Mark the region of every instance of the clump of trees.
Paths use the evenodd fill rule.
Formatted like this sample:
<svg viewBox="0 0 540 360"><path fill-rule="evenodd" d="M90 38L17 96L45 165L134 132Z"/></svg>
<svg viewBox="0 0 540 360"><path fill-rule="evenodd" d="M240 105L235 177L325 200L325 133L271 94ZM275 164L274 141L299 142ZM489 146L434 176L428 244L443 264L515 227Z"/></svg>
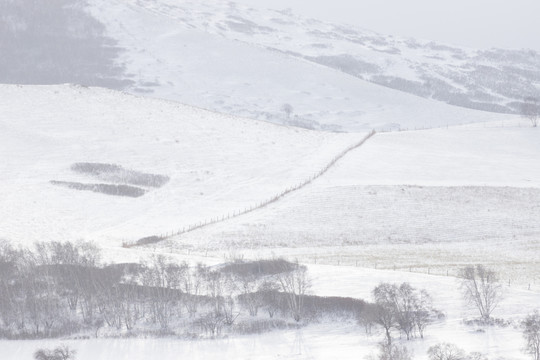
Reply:
<svg viewBox="0 0 540 360"><path fill-rule="evenodd" d="M323 297L310 294L311 281L306 267L298 263L279 259L247 261L235 261L217 266L192 265L176 262L162 255L153 255L137 263L103 264L99 248L91 243L52 242L35 244L33 249L16 248L4 240L0 245L0 338L19 339L55 337L78 333L90 334L96 337L107 334L120 335L141 332L157 335L218 336L224 332L257 333L275 328L295 327L315 320L342 321L356 319L370 331L373 326L381 326L385 331L388 346L392 349L392 332L398 331L409 339L416 336L423 337L425 329L438 315L427 292L416 289L407 283L401 285L382 283L373 290L375 302L369 303L359 299L339 297Z"/></svg>
<svg viewBox="0 0 540 360"><path fill-rule="evenodd" d="M408 340L416 336L423 338L426 327L433 322L439 313L433 306L431 296L424 290L419 290L413 287L408 283L396 284L382 283L373 290L373 297L375 301L375 307L370 315L373 322L379 325L384 329L387 345L392 345L392 331L396 330L405 335Z"/></svg>
<svg viewBox="0 0 540 360"><path fill-rule="evenodd" d="M96 337L107 334L121 335L143 331L157 335L218 336L224 331L255 332L298 325L322 318L333 320L342 319L370 318L368 314L376 307L359 299L335 297L320 297L309 294L310 286L309 273L304 265L280 259L245 261L236 261L218 266L190 265L186 263L177 263L162 255L151 256L138 263L102 264L99 248L90 243L53 242L35 244L33 249L16 248L7 242L0 242L0 338L18 339L55 337L78 333L90 334Z"/></svg>

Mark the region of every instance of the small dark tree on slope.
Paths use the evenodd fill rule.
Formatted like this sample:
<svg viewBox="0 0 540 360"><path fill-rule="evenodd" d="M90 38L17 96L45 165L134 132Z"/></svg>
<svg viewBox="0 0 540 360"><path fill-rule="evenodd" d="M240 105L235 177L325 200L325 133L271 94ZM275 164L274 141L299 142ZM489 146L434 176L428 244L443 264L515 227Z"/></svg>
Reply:
<svg viewBox="0 0 540 360"><path fill-rule="evenodd" d="M475 306L483 320L488 320L494 310L498 305L502 298L502 288L497 273L481 265L474 266L469 266L464 268L460 271L461 285L464 297L471 305Z"/></svg>
<svg viewBox="0 0 540 360"><path fill-rule="evenodd" d="M286 115L288 120L291 116L291 113L292 115L294 109L293 108L289 103L286 103L282 105L281 109Z"/></svg>
<svg viewBox="0 0 540 360"><path fill-rule="evenodd" d="M532 356L532 359L536 360L540 360L540 313L537 311L532 314L528 316L523 322L523 335L526 341L525 351Z"/></svg>

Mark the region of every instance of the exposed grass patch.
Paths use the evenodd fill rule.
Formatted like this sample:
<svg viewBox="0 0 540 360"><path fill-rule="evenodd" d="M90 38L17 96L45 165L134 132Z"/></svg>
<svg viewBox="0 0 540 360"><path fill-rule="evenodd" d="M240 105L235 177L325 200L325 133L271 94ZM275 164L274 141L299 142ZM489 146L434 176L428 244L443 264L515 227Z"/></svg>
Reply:
<svg viewBox="0 0 540 360"><path fill-rule="evenodd" d="M110 182L158 188L163 186L169 181L169 177L164 175L145 173L123 168L121 165L102 163L80 162L82 163L74 163L71 167L72 171L92 176L101 180Z"/></svg>
<svg viewBox="0 0 540 360"><path fill-rule="evenodd" d="M97 184L87 184L75 182L71 182L59 181L52 180L50 184L66 187L72 189L84 191L90 191L104 194L109 195L127 197L131 197L135 198L143 196L147 192L144 189L137 187L126 185Z"/></svg>

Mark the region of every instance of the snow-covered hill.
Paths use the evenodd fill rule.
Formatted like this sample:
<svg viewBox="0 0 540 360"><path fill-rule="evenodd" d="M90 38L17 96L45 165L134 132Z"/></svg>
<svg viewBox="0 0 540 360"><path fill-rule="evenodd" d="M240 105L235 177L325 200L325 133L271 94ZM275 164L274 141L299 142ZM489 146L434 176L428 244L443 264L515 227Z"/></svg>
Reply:
<svg viewBox="0 0 540 360"><path fill-rule="evenodd" d="M75 86L22 86L0 85L0 195L2 199L0 237L19 242L41 240L110 239L109 245L120 245L122 240L136 240L144 236L169 233L188 225L234 213L255 205L308 178L325 166L338 152L363 139L366 134L339 134L309 131L227 116L166 101L141 98L113 91ZM106 195L102 192L129 195L125 196Z"/></svg>
<svg viewBox="0 0 540 360"><path fill-rule="evenodd" d="M207 1L117 1L89 0L72 3L62 0L42 5L26 0L2 4L2 25L0 49L5 56L0 58L0 82L34 84L73 83L122 89L135 94L169 99L225 113L310 128L340 131L362 131L376 127L380 129L408 129L437 127L456 124L504 119L498 114L468 111L443 103L500 111L514 111L522 97L535 92L539 76L537 53L492 50L482 51L455 48L435 43L380 35L363 29L307 19L295 14L245 6L219 0ZM284 104L290 104L290 113L283 111ZM33 12L23 11L31 5Z"/></svg>
<svg viewBox="0 0 540 360"><path fill-rule="evenodd" d="M504 112L516 112L523 97L540 93L538 82L540 78L540 55L533 51L489 50L477 50L454 47L430 41L382 35L350 25L334 24L302 17L289 10L280 11L266 10L255 4L248 6L217 0L202 3L198 1L150 0L137 1L131 0L130 4L135 11L149 11L162 18L170 18L178 27L195 28L221 37L276 50L336 69L355 77L428 98L434 98L441 101L472 108ZM93 0L98 7L104 8L100 0ZM112 34L120 34L116 27Z"/></svg>
<svg viewBox="0 0 540 360"><path fill-rule="evenodd" d="M136 84L131 90L203 106L217 110L275 122L288 122L307 127L354 131L371 127L386 128L412 128L432 127L497 119L494 115L479 113L472 118L460 109L420 99L407 93L433 98L462 106L504 111L507 103L517 100L536 89L522 72L525 68L536 74L535 56L495 51L491 54L447 47L439 44L388 37L352 27L336 25L302 18L291 13L257 9L222 1L146 1L116 2L93 0L91 9L94 16L105 24L108 35L118 40L120 47L126 50L121 58ZM514 57L522 57L524 62L513 77L505 66L515 62ZM281 110L283 104L291 104L294 110L291 118ZM511 89L514 95L494 95ZM508 64L493 57L512 58ZM493 69L487 63L496 63L495 74L488 74ZM502 73L513 80L500 82ZM389 91L388 87L402 91Z"/></svg>

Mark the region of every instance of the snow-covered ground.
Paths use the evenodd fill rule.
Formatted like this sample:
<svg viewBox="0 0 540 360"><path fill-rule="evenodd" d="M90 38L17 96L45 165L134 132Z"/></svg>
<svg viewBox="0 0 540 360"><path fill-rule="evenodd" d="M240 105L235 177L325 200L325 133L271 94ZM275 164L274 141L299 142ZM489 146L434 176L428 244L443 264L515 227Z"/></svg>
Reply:
<svg viewBox="0 0 540 360"><path fill-rule="evenodd" d="M179 259L216 263L225 258L283 256L310 263L314 294L370 298L370 290L381 281L408 281L433 293L436 306L447 314L446 320L432 325L425 340L401 341L415 351L416 359L425 359L427 347L442 341L452 341L468 351L481 351L493 358L524 359L518 321L540 303L538 274L540 194L538 132L522 121L509 119L490 123L431 130L379 133L337 162L329 171L308 186L252 213L189 233L154 246L132 249L120 249L121 240L171 231L192 223L218 217L260 202L318 172L340 152L363 139L366 133L343 134L308 131L223 115L162 100L145 99L108 90L70 86L0 86L1 132L1 237L24 243L40 240L72 240L82 238L98 240L105 248L107 261L134 261L151 252L172 253ZM159 340L63 340L79 351L78 359L105 358L131 359L157 357L167 360L183 355L193 358L269 358L324 359L339 353L341 358L356 358L373 353L381 334L366 337L360 325L320 323L298 330L277 331L259 336L237 336L213 341ZM483 262L499 270L506 287L505 301L494 315L514 321L510 327L478 329L461 323L475 314L462 303L454 276L434 276L433 273L453 275L460 265ZM76 162L114 163L133 170L169 176L170 182L137 198L117 197L54 186L49 180L94 182L98 180L69 169ZM53 346L62 340L48 341L0 342L0 359L26 359L40 346Z"/></svg>
<svg viewBox="0 0 540 360"><path fill-rule="evenodd" d="M266 200L315 174L343 149L363 139L366 134L339 134L309 131L227 116L166 101L141 98L108 90L70 86L16 86L0 85L0 196L2 200L0 237L19 242L32 242L36 240L61 240L92 239L108 245L120 245L122 240L136 240L145 236L169 233L190 225L237 212ZM170 181L161 188L151 189L140 198L122 197L69 189L51 184L51 180L90 183L104 182L70 170L71 165L78 162L112 163L133 170L170 177Z"/></svg>
<svg viewBox="0 0 540 360"><path fill-rule="evenodd" d="M222 253L231 247L252 257L284 254L313 262L337 263L382 268L397 268L443 274L455 274L457 269L465 264L484 263L499 268L506 279L524 284L540 284L540 274L538 266L540 250L540 227L537 220L540 212L540 132L520 121L410 132L378 133L362 147L351 152L322 177L307 187L269 206L250 214L183 235L166 242L162 246L180 251L192 250Z"/></svg>
<svg viewBox="0 0 540 360"><path fill-rule="evenodd" d="M377 332L370 336L366 335L362 327L354 323L323 323L313 324L301 329L277 331L255 336L234 336L224 339L191 341L175 339L123 339L23 341L0 341L0 358L8 360L30 359L36 349L42 347L54 347L61 343L67 344L78 351L77 360L103 359L133 360L154 359L170 360L187 357L191 359L327 359L331 358L350 359L364 359L367 355L375 353L376 344L383 339L383 334ZM455 278L391 271L317 265L308 267L313 280L312 292L321 295L351 296L370 300L371 290L381 282L409 282L417 288L426 288L433 296L434 304L445 312L446 319L439 321L427 328L425 340L396 340L414 351L414 359L427 359L426 350L438 342L452 342L469 352L476 351L484 353L490 359L528 359L521 351L523 342L518 324L520 318L531 312L540 301L540 292L525 291L505 286L505 298L494 315L514 322L507 327L487 327L479 331L480 327L464 325L462 319L475 317L474 311L464 305Z"/></svg>

